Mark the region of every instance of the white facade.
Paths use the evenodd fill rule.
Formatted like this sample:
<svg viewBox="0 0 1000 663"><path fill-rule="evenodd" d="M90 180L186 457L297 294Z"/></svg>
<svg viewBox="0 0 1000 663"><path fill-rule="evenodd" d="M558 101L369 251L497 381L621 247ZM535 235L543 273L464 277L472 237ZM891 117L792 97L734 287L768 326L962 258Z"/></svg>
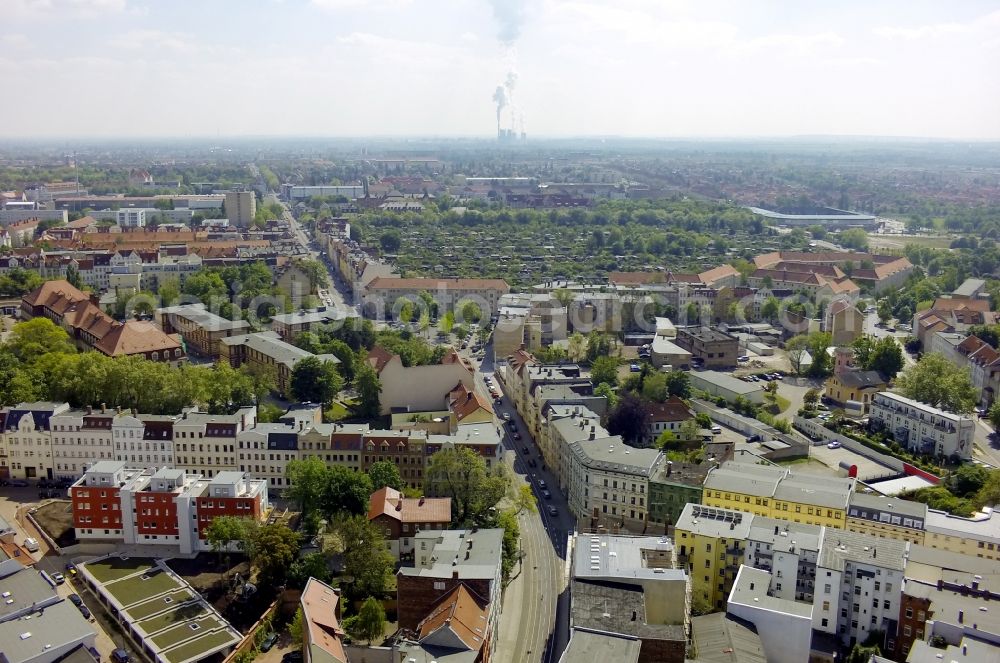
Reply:
<svg viewBox="0 0 1000 663"><path fill-rule="evenodd" d="M0 431L0 470L7 469L8 477L14 479L54 479L54 471L51 438L49 422L51 416L69 410L68 403L24 403L4 409L3 427Z"/></svg>
<svg viewBox="0 0 1000 663"><path fill-rule="evenodd" d="M78 410L65 412L50 418L50 428L55 478L76 478L97 461L115 459L115 453L112 437L112 428L117 412L103 412L92 413Z"/></svg>
<svg viewBox="0 0 1000 663"><path fill-rule="evenodd" d="M971 459L976 422L971 417L945 411L891 392L882 392L875 395L871 405L870 422L880 425L893 436L895 440L910 450L918 453L945 456L955 455L963 459Z"/></svg>
<svg viewBox="0 0 1000 663"><path fill-rule="evenodd" d="M812 634L811 622L812 606L770 595L767 588L772 585L772 573L744 565L740 567L727 603L727 614L747 620L755 626L769 663L802 663L809 660Z"/></svg>
<svg viewBox="0 0 1000 663"><path fill-rule="evenodd" d="M117 210L116 217L116 221L119 226L123 228L137 228L145 227L146 223L146 210L143 208L126 208Z"/></svg>

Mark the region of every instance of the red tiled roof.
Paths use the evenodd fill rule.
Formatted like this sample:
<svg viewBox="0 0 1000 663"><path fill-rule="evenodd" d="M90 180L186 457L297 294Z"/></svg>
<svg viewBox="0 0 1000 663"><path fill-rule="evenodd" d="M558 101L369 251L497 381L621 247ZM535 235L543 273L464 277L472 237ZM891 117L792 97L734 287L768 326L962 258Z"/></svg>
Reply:
<svg viewBox="0 0 1000 663"><path fill-rule="evenodd" d="M108 356L122 356L164 351L169 352L172 358L174 350L181 347L175 337L166 334L150 323L131 320L123 324L117 324L95 344L96 348Z"/></svg>
<svg viewBox="0 0 1000 663"><path fill-rule="evenodd" d="M693 418L692 414L685 403L678 397L672 395L666 402L660 403L654 403L649 406L650 422L680 422Z"/></svg>
<svg viewBox="0 0 1000 663"><path fill-rule="evenodd" d="M389 362L396 356L380 346L376 345L368 353L367 358L370 364L374 369L376 373L380 373Z"/></svg>
<svg viewBox="0 0 1000 663"><path fill-rule="evenodd" d="M300 598L309 643L321 649L332 657L337 663L347 663L348 659L344 650L343 641L344 632L336 616L336 608L339 601L339 593L329 586L314 578L310 578Z"/></svg>
<svg viewBox="0 0 1000 663"><path fill-rule="evenodd" d="M454 414L458 423L471 414L481 409L491 412L491 407L490 403L473 389L468 389L463 383L459 383L452 391L449 395L449 408Z"/></svg>
<svg viewBox="0 0 1000 663"><path fill-rule="evenodd" d="M403 523L451 523L451 498L406 498L398 491L389 487L384 487L371 495L367 519L371 520L382 515L386 515Z"/></svg>
<svg viewBox="0 0 1000 663"><path fill-rule="evenodd" d="M469 650L478 651L484 643L488 628L488 603L477 596L463 584L458 585L441 599L432 610L417 626L418 640L422 642L441 629L449 629Z"/></svg>

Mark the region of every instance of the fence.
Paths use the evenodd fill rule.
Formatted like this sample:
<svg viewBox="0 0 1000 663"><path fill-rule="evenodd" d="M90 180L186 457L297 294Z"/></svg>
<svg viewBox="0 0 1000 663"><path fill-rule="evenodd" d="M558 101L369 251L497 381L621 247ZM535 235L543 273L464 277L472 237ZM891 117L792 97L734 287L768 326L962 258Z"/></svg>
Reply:
<svg viewBox="0 0 1000 663"><path fill-rule="evenodd" d="M236 646L226 657L222 663L234 663L243 653L251 651L257 646L256 636L257 632L263 624L269 623L282 603L282 597L280 594L270 605L257 622L247 630L243 638Z"/></svg>
<svg viewBox="0 0 1000 663"><path fill-rule="evenodd" d="M905 463L895 457L877 452L859 441L826 428L819 419L809 419L796 415L793 420L793 426L809 437L812 441L813 446L826 444L832 441L837 441L845 448L885 467L900 475L905 473Z"/></svg>

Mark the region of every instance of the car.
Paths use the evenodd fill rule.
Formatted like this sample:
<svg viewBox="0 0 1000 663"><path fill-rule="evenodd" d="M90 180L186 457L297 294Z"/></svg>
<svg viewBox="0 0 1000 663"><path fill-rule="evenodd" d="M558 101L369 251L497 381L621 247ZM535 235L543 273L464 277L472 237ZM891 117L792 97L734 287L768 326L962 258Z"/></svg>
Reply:
<svg viewBox="0 0 1000 663"><path fill-rule="evenodd" d="M834 440L829 442L826 446L830 449L835 449L840 448L842 447L842 443L838 440Z"/></svg>
<svg viewBox="0 0 1000 663"><path fill-rule="evenodd" d="M278 640L278 635L274 632L270 632L264 639L260 644L260 652L266 652L270 650Z"/></svg>
<svg viewBox="0 0 1000 663"><path fill-rule="evenodd" d="M538 479L537 482L539 488L543 489L543 490L547 488L547 483L542 479Z"/></svg>
<svg viewBox="0 0 1000 663"><path fill-rule="evenodd" d="M113 663L130 663L131 658L127 651L123 649L119 648L114 650L111 655L111 659Z"/></svg>
<svg viewBox="0 0 1000 663"><path fill-rule="evenodd" d="M542 493L542 497L547 500L552 498L551 492L547 490L543 490Z"/></svg>
<svg viewBox="0 0 1000 663"><path fill-rule="evenodd" d="M890 333L894 333L896 332L896 328L894 327L888 327L887 326L886 331Z"/></svg>
<svg viewBox="0 0 1000 663"><path fill-rule="evenodd" d="M15 479L10 482L11 487L27 487L28 483L27 482L23 480Z"/></svg>
<svg viewBox="0 0 1000 663"><path fill-rule="evenodd" d="M65 576L61 572L57 572L52 575L52 579L54 580L57 585L65 583Z"/></svg>
<svg viewBox="0 0 1000 663"><path fill-rule="evenodd" d="M92 616L89 608L85 605L81 605L77 607L85 619L90 620Z"/></svg>
<svg viewBox="0 0 1000 663"><path fill-rule="evenodd" d="M747 437L746 440L747 443L757 442L762 441L762 436L759 434L754 434Z"/></svg>
<svg viewBox="0 0 1000 663"><path fill-rule="evenodd" d="M502 403L502 400L498 394L493 393L492 395L494 399L494 403L498 405Z"/></svg>
<svg viewBox="0 0 1000 663"><path fill-rule="evenodd" d="M511 419L511 414L508 412L504 412L502 416L506 421L510 421Z"/></svg>
<svg viewBox="0 0 1000 663"><path fill-rule="evenodd" d="M633 372L640 372L641 370L639 364L635 363L631 363L630 366L630 371Z"/></svg>
<svg viewBox="0 0 1000 663"><path fill-rule="evenodd" d="M301 651L290 651L282 656L282 663L301 663L303 660L303 655Z"/></svg>
<svg viewBox="0 0 1000 663"><path fill-rule="evenodd" d="M49 486L49 481L45 478L41 478L38 482L38 486L41 488L45 488Z"/></svg>
<svg viewBox="0 0 1000 663"><path fill-rule="evenodd" d="M37 552L39 549L39 544L37 540L33 538L29 537L24 540L24 548L31 552Z"/></svg>
<svg viewBox="0 0 1000 663"><path fill-rule="evenodd" d="M530 453L529 447L525 446L523 448L522 446L522 451L525 455L529 455Z"/></svg>
<svg viewBox="0 0 1000 663"><path fill-rule="evenodd" d="M77 607L80 607L83 603L81 597L77 594L70 594L67 599Z"/></svg>
<svg viewBox="0 0 1000 663"><path fill-rule="evenodd" d="M742 355L737 358L737 362L744 363L749 361L749 356L747 355Z"/></svg>
<svg viewBox="0 0 1000 663"><path fill-rule="evenodd" d="M713 435L720 435L722 432L722 428L718 425L712 425L710 429Z"/></svg>
<svg viewBox="0 0 1000 663"><path fill-rule="evenodd" d="M821 403L817 405L817 409L823 411L828 411L830 407L825 404Z"/></svg>
<svg viewBox="0 0 1000 663"><path fill-rule="evenodd" d="M520 433L516 431L515 431L513 435L513 439L516 440L520 440L522 437Z"/></svg>
<svg viewBox="0 0 1000 663"><path fill-rule="evenodd" d="M530 467L534 468L537 467L537 462L533 459L529 459L528 463Z"/></svg>
<svg viewBox="0 0 1000 663"><path fill-rule="evenodd" d="M558 515L558 511L556 507L551 505L547 506L547 511L549 515L554 517Z"/></svg>

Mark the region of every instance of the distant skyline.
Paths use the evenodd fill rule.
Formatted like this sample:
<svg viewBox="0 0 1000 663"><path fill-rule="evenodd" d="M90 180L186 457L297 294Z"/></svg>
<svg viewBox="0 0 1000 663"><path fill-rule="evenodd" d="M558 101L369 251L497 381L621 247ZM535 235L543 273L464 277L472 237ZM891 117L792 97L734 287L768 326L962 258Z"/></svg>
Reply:
<svg viewBox="0 0 1000 663"><path fill-rule="evenodd" d="M0 55L4 99L0 106L0 137L119 137L346 136L496 136L498 103L502 125L538 137L602 135L660 137L892 136L1000 140L1000 2L762 0L758 2L673 0L237 0L4 0Z"/></svg>

